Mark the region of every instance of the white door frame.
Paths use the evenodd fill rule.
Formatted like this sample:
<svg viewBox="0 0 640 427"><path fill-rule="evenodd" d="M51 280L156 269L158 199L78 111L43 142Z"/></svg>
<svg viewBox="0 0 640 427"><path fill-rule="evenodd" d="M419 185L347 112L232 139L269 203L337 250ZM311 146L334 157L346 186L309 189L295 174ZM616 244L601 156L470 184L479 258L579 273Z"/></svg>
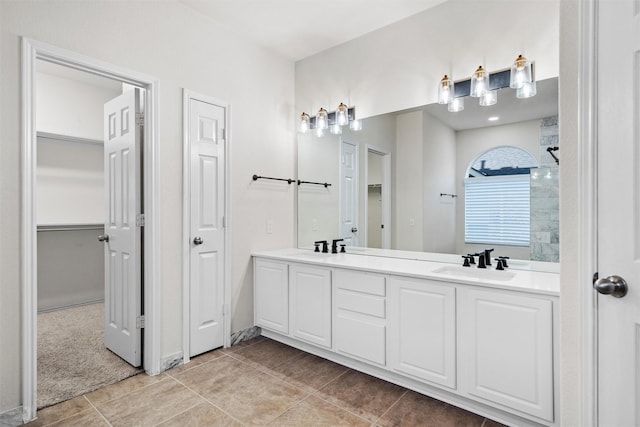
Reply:
<svg viewBox="0 0 640 427"><path fill-rule="evenodd" d="M368 186L368 170L369 172L368 155L370 152L382 156L382 185L384 190L382 193L382 222L385 226L382 233L381 245L382 249L390 249L391 247L391 183L391 152L382 149L370 144L365 144L365 155L364 162L365 166L364 177L364 183ZM364 223L365 237L363 246L368 247L368 204L365 200L364 207ZM365 199L367 196L368 192L365 192Z"/></svg>
<svg viewBox="0 0 640 427"><path fill-rule="evenodd" d="M150 376L160 373L160 338L161 282L159 184L159 161L157 117L158 105L158 79L44 43L22 37L22 67L21 71L22 91L21 186L22 192L21 252L22 294L22 389L23 421L29 421L35 419L37 405L37 234L35 177L37 152L36 137L36 87L35 76L36 60L39 59L120 81L146 89L145 108L145 127L143 147L144 169L142 180L144 189L145 228L144 239L145 254L142 267L145 279L143 300L145 317L143 367Z"/></svg>
<svg viewBox="0 0 640 427"><path fill-rule="evenodd" d="M190 189L191 164L190 157L190 145L189 106L190 100L196 100L225 108L225 158L224 219L225 234L224 243L224 256L223 315L224 345L225 349L231 345L231 323L230 319L231 287L231 259L230 255L231 245L231 202L230 198L231 178L231 132L230 123L231 109L229 103L183 88L183 224L182 243L183 257L182 261L183 279L183 363L188 363L190 359L190 259L191 238L190 221L191 216Z"/></svg>
<svg viewBox="0 0 640 427"><path fill-rule="evenodd" d="M593 275L597 270L597 104L597 18L598 0L578 2L579 19L578 48L579 59L578 66L578 133L575 137L576 144L579 193L578 201L579 230L576 242L578 251L578 282L580 286L580 330L581 334L580 345L580 405L579 416L581 425L598 426L597 345L597 301L596 294L591 286ZM575 76L566 76L571 80ZM561 263L561 280L563 272ZM562 168L560 172L562 181Z"/></svg>

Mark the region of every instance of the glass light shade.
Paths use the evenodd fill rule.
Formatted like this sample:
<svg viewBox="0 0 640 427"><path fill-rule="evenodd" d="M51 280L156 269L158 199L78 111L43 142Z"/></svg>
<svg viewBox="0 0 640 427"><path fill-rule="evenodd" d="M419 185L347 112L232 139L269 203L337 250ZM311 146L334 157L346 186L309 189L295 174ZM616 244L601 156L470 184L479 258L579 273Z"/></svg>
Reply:
<svg viewBox="0 0 640 427"><path fill-rule="evenodd" d="M471 81L470 96L475 97L480 97L489 90L489 73L481 66L479 66L472 76Z"/></svg>
<svg viewBox="0 0 640 427"><path fill-rule="evenodd" d="M333 124L329 127L329 129L330 133L336 135L342 134L342 130L341 126L337 123Z"/></svg>
<svg viewBox="0 0 640 427"><path fill-rule="evenodd" d="M464 98L462 97L457 97L459 98L454 98L448 105L448 111L451 112L456 112L463 111L464 109Z"/></svg>
<svg viewBox="0 0 640 427"><path fill-rule="evenodd" d="M534 81L529 83L528 83L517 89L516 90L516 97L520 99L529 98L535 96L537 92L536 86L536 82Z"/></svg>
<svg viewBox="0 0 640 427"><path fill-rule="evenodd" d="M335 117L335 122L340 126L342 126L348 124L349 120L348 119L348 110L347 106L343 103L340 103L336 110Z"/></svg>
<svg viewBox="0 0 640 427"><path fill-rule="evenodd" d="M322 109L321 107L316 116L316 128L319 129L324 129L322 130L328 129L329 125L328 115L327 111L323 108Z"/></svg>
<svg viewBox="0 0 640 427"><path fill-rule="evenodd" d="M497 93L496 89L491 91L484 92L486 93L479 98L479 104L482 106L488 106L495 105L497 102Z"/></svg>
<svg viewBox="0 0 640 427"><path fill-rule="evenodd" d="M454 87L454 83L452 79L446 75L444 75L439 84L438 89L438 104L447 104L451 102L454 96L455 92Z"/></svg>
<svg viewBox="0 0 640 427"><path fill-rule="evenodd" d="M510 80L510 87L515 89L519 89L524 85L532 82L532 74L531 63L523 55L519 55L514 62L511 67Z"/></svg>
<svg viewBox="0 0 640 427"><path fill-rule="evenodd" d="M309 131L310 127L310 116L307 114L303 112L301 116L300 115L299 130L302 133L306 133Z"/></svg>
<svg viewBox="0 0 640 427"><path fill-rule="evenodd" d="M325 132L325 130L321 128L317 128L315 129L316 131L316 136L319 137L323 137Z"/></svg>
<svg viewBox="0 0 640 427"><path fill-rule="evenodd" d="M351 121L349 125L350 130L354 131L358 131L362 130L362 124L361 120L355 120L355 119Z"/></svg>

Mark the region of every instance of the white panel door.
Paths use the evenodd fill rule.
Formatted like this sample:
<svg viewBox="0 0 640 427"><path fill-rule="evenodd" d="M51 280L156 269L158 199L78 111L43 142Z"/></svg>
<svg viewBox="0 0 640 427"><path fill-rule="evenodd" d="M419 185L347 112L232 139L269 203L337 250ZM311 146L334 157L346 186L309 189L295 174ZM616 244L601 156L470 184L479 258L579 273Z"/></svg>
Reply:
<svg viewBox="0 0 640 427"><path fill-rule="evenodd" d="M141 213L141 184L140 180L141 160L141 126L136 124L136 117L140 110L140 88L126 92L104 105L104 162L105 184L105 236L102 237L105 243L105 346L135 367L141 365L141 330L136 322L142 311L141 294L142 281L141 274L141 228L136 225L136 215Z"/></svg>
<svg viewBox="0 0 640 427"><path fill-rule="evenodd" d="M391 362L394 369L428 381L454 388L456 384L456 312L455 287L445 284L441 285L425 280L391 277L390 282L390 312Z"/></svg>
<svg viewBox="0 0 640 427"><path fill-rule="evenodd" d="M602 294L597 295L598 353L598 410L599 426L640 426L640 173L640 90L638 84L640 80L640 2L631 0L602 1L598 2L598 20L597 145L598 171L597 175L598 211L598 235L597 262L600 279L615 275L624 278L628 284L628 294L620 299ZM604 288L612 284L602 283Z"/></svg>
<svg viewBox="0 0 640 427"><path fill-rule="evenodd" d="M341 149L340 180L340 236L348 246L359 246L358 231L358 208L359 204L358 177L358 146L342 140Z"/></svg>
<svg viewBox="0 0 640 427"><path fill-rule="evenodd" d="M289 299L291 335L295 337L331 349L331 270L324 268L316 268L304 265L292 264L289 268Z"/></svg>
<svg viewBox="0 0 640 427"><path fill-rule="evenodd" d="M188 115L189 125L188 142L190 150L190 284L190 357L224 345L223 303L224 291L224 235L225 231L223 226L225 177L225 108L190 98Z"/></svg>
<svg viewBox="0 0 640 427"><path fill-rule="evenodd" d="M289 332L289 306L288 301L289 295L288 288L288 264L280 262L254 258L254 308L255 324L261 327L286 334Z"/></svg>
<svg viewBox="0 0 640 427"><path fill-rule="evenodd" d="M459 339L459 375L462 391L469 394L548 421L553 421L553 356L552 301L510 293L461 289L458 294L459 302Z"/></svg>

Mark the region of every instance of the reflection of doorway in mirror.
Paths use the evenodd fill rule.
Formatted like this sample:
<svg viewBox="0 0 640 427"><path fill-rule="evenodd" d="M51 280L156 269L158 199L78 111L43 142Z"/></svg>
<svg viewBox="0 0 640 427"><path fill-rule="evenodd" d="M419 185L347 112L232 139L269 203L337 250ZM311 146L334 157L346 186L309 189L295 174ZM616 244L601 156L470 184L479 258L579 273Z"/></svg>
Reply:
<svg viewBox="0 0 640 427"><path fill-rule="evenodd" d="M390 172L391 166L390 153L384 151L367 144L365 175L365 181L367 185L366 199L364 216L365 220L366 239L365 246L371 248L375 248L390 249Z"/></svg>
<svg viewBox="0 0 640 427"><path fill-rule="evenodd" d="M340 181L340 237L347 246L359 246L359 230L358 226L359 216L358 212L359 192L358 180L359 176L358 159L358 145L346 141L342 141L341 148Z"/></svg>

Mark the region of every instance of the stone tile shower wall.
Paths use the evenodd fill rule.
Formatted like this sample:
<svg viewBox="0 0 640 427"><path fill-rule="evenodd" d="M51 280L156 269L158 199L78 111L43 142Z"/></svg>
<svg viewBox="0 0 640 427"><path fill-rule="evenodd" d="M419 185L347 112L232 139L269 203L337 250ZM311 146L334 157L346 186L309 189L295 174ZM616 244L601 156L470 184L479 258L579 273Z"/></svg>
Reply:
<svg viewBox="0 0 640 427"><path fill-rule="evenodd" d="M559 174L558 166L553 158L547 151L548 147L559 146L558 117L542 118L540 128L540 141L539 150L540 168L532 171L531 178L530 209L530 231L531 235L530 252L530 259L536 261L559 262ZM556 156L560 157L559 152L555 151Z"/></svg>

